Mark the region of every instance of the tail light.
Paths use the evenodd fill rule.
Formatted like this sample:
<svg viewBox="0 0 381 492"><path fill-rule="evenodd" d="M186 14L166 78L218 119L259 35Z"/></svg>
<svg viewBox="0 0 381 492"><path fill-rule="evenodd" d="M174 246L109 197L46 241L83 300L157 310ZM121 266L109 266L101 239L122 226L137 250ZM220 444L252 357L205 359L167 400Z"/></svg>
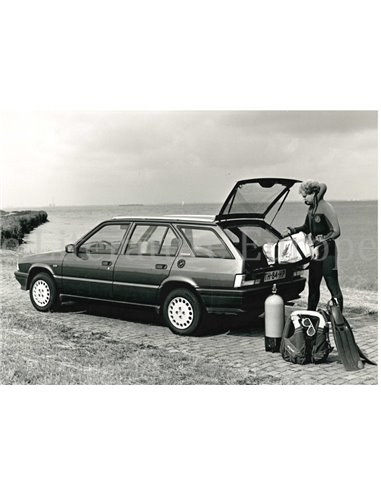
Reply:
<svg viewBox="0 0 381 492"><path fill-rule="evenodd" d="M243 287L257 285L261 283L260 279L249 280L245 280L245 274L236 274L235 277L234 284L234 288L238 288Z"/></svg>
<svg viewBox="0 0 381 492"><path fill-rule="evenodd" d="M242 287L245 280L245 274L236 274L235 277L234 284L234 288L238 288Z"/></svg>

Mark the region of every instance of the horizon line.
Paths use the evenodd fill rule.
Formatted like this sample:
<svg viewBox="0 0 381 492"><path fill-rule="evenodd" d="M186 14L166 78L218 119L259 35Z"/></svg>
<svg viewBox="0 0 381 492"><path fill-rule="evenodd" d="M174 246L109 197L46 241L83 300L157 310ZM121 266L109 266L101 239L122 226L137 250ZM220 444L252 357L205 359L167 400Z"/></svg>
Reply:
<svg viewBox="0 0 381 492"><path fill-rule="evenodd" d="M52 206L51 204L39 205L18 205L4 206L0 207L1 210L18 209L26 209L27 207L34 208L40 208L75 207L112 207L125 207L130 206L141 207L152 206L179 205L183 206L188 205L218 205L222 206L221 202L214 202L202 201L198 202L197 201L193 202L178 202L134 203L119 204L117 203L97 204L93 203L89 204L65 204L59 205L55 204ZM331 199L327 201L331 202L378 202L378 198L374 198L372 199L348 199L344 200L336 199ZM299 203L303 204L302 200L289 200L285 205L288 203Z"/></svg>

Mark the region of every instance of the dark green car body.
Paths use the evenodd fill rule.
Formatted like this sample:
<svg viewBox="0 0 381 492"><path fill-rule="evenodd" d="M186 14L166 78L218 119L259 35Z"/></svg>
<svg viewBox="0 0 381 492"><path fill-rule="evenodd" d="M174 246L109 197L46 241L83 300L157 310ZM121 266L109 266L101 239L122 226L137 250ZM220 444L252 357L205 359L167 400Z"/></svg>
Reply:
<svg viewBox="0 0 381 492"><path fill-rule="evenodd" d="M240 183L258 184L266 190L273 186L262 179L239 182L226 201L220 214L215 216L118 217L102 222L73 245L68 245L65 251L28 256L21 259L15 275L23 290L28 290L35 275L45 271L54 281L60 299L88 299L151 307L160 311L168 294L175 289L183 288L195 293L205 311L213 313L240 313L249 311L262 312L265 299L271 292L273 284L277 284L278 293L287 301L297 298L306 284L299 265L269 265L262 254L263 242L279 240L281 234L264 221L267 211L248 211L233 201ZM272 206L285 194L296 180L282 180L285 182L271 200ZM279 187L279 179L275 182Z"/></svg>

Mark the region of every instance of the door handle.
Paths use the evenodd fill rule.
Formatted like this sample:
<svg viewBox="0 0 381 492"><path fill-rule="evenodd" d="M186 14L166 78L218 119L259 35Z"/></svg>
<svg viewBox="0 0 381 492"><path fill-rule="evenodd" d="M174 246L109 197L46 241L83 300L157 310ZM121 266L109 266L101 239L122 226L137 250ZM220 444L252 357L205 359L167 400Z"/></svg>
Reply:
<svg viewBox="0 0 381 492"><path fill-rule="evenodd" d="M156 264L155 267L157 269L163 269L163 270L167 269L167 264Z"/></svg>
<svg viewBox="0 0 381 492"><path fill-rule="evenodd" d="M112 265L112 261L102 261L102 266L110 266Z"/></svg>

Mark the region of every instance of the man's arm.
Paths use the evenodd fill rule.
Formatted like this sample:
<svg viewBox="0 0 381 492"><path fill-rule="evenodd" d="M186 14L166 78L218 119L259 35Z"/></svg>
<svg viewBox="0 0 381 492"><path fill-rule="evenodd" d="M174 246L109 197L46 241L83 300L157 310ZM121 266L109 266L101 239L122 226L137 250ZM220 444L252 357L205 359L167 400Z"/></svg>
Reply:
<svg viewBox="0 0 381 492"><path fill-rule="evenodd" d="M320 235L318 240L315 241L314 246L318 246L327 241L337 239L341 233L339 224L337 216L335 211L332 205L328 202L324 202L324 206L319 213L323 212L324 214L330 229L329 233L325 235Z"/></svg>
<svg viewBox="0 0 381 492"><path fill-rule="evenodd" d="M327 190L327 187L325 183L319 183L320 187L319 191L316 196L317 198L317 202L319 202L324 196Z"/></svg>
<svg viewBox="0 0 381 492"><path fill-rule="evenodd" d="M309 217L307 213L306 218L304 223L302 226L292 227L287 227L291 234L294 234L299 232L303 232L307 235L310 231L309 221Z"/></svg>

